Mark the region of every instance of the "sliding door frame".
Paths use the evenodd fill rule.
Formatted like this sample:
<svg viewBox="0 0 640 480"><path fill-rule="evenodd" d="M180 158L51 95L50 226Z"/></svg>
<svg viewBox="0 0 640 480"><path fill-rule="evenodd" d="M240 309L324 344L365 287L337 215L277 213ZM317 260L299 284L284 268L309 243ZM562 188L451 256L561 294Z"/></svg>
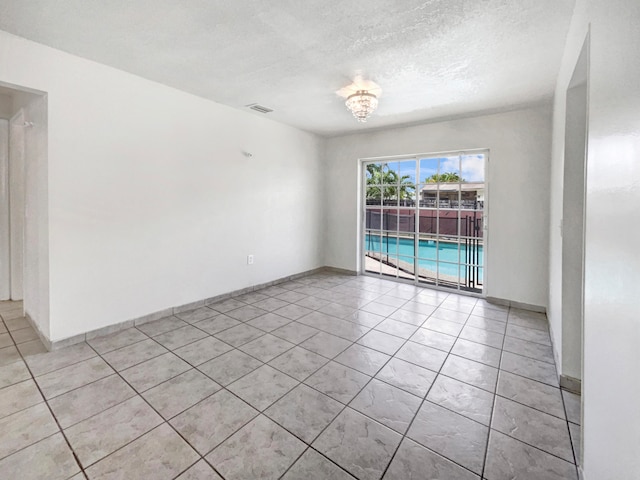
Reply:
<svg viewBox="0 0 640 480"><path fill-rule="evenodd" d="M388 156L358 158L358 215L357 234L358 274L378 278L383 278L402 283L478 297L486 297L489 285L489 274L487 266L489 262L489 250L490 186L489 170L490 152L488 148L471 149ZM458 289L419 281L418 264L419 266L418 253L420 237L419 233L420 195L419 187L421 183L417 175L419 171L420 160L425 159L469 155L484 154L484 186L483 223L483 262L481 266L483 274L482 292L475 292L461 289L458 282ZM415 202L416 200L414 231L414 280L394 277L366 271L366 250L364 246L364 241L367 230L366 225L366 212L367 208L366 199L367 186L365 171L368 164L381 162L382 163L398 161L415 160L416 166ZM457 238L461 240L460 230ZM439 238L439 232L435 236Z"/></svg>

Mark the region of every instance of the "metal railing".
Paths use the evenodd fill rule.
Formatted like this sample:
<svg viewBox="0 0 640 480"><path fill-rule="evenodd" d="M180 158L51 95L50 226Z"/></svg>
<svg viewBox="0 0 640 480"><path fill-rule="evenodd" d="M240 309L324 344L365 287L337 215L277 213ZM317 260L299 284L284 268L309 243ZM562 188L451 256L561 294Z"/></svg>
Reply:
<svg viewBox="0 0 640 480"><path fill-rule="evenodd" d="M428 208L455 209L459 208L473 210L482 210L484 205L484 201L468 200L457 201L453 200L442 200L438 201L434 199L419 200L419 207ZM370 198L366 198L366 206L403 207L415 207L416 203L414 199L408 200L386 199L381 201L380 199Z"/></svg>
<svg viewBox="0 0 640 480"><path fill-rule="evenodd" d="M458 216L453 217L435 216L419 216L418 234L438 234L442 236L453 237L476 237L481 239L483 236L483 220L482 215L478 215L478 212L465 212L467 215L462 215L459 222ZM365 215L365 226L366 230L378 230L405 233L416 233L415 225L416 219L415 215L411 214L408 215L404 214L390 213L387 210L379 211L367 209Z"/></svg>

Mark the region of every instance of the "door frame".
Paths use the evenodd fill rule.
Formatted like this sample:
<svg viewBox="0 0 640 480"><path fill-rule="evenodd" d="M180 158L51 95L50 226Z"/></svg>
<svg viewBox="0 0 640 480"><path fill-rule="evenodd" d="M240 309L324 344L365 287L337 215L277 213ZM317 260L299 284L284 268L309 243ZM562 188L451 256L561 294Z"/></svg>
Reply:
<svg viewBox="0 0 640 480"><path fill-rule="evenodd" d="M10 119L1 118L0 122L2 122L3 137L4 143L0 143L0 247L0 301L10 300L11 296L11 253L10 249L11 243L10 218L10 185L9 172L10 154L9 150L10 134Z"/></svg>
<svg viewBox="0 0 640 480"><path fill-rule="evenodd" d="M357 274L375 278L383 278L391 281L449 292L482 298L486 297L489 284L489 275L487 266L489 262L489 237L490 193L489 170L490 148L471 148L473 149L456 150L374 157L364 157L358 159L358 179L357 190L358 194L357 203L358 209L357 232ZM414 280L386 277L380 274L366 272L365 263L364 235L366 231L366 203L365 199L366 193L366 185L365 168L366 164L378 162L388 162L406 160L414 160L418 163L421 159L430 158L438 158L444 156L452 156L471 155L474 154L484 154L484 184L483 231L483 287L482 292L474 292L435 285L426 284L419 281L417 275ZM418 194L416 190L416 201L418 201ZM416 243L418 238L416 233Z"/></svg>
<svg viewBox="0 0 640 480"><path fill-rule="evenodd" d="M10 242L10 280L11 300L24 300L25 248L26 195L26 164L25 113L24 108L20 108L11 118L9 122L9 178Z"/></svg>

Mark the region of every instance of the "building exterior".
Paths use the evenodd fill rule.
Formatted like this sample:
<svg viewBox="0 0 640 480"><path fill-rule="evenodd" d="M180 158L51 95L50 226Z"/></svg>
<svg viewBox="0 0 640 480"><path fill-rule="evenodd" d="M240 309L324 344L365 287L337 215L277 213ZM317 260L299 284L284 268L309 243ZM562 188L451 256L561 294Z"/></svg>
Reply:
<svg viewBox="0 0 640 480"><path fill-rule="evenodd" d="M423 185L420 191L420 198L421 206L430 207L436 207L436 203L439 199L439 208L458 208L458 202L461 202L461 208L477 209L481 209L484 202L484 182L463 182L461 183L436 183Z"/></svg>

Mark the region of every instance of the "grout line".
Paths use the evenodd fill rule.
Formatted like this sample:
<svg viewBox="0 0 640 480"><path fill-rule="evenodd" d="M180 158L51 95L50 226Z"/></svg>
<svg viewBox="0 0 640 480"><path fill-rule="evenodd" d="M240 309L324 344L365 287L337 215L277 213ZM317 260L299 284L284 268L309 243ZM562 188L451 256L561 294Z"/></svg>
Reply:
<svg viewBox="0 0 640 480"><path fill-rule="evenodd" d="M295 379L297 383L295 386L286 393L278 398L278 399L269 406L262 410L263 411L259 413L260 416L260 414L264 415L264 413L263 412L267 410L272 405L276 403L286 396L287 395L294 389L298 387L302 384L303 384L308 387L313 389L314 388L309 386L303 383L305 381L319 370L325 366L330 362L328 361L335 361L334 359L338 356L345 350L350 347L354 345L359 345L361 344L356 343L361 340L363 336L369 333L374 330L377 326L387 318L389 318L394 313L400 309L410 301L413 301L415 298L419 293L418 293L411 298L406 300L404 303L399 306L390 305L389 307L393 307L394 309L390 314L385 317L382 318L382 320L372 327L364 326L364 325L353 322L345 318L335 317L333 315L329 315L332 317L358 326L363 327L367 329L366 332L356 339L355 340L345 339L346 341L350 342L350 345L346 348L334 356L333 358L327 359L327 362L323 363L325 364L318 369L317 369L303 380L301 381ZM361 392L363 390L369 385L375 376L376 375L384 368L391 359L396 358L395 356L400 349L409 342L413 334L408 338L402 338L403 342L400 348L395 350L397 351L394 354L390 355L388 353L382 352L380 352L386 355L389 355L389 359L373 374L375 375L369 376L368 374L364 374L370 377L369 380L348 403L349 404L342 404L344 405L342 409L334 419L338 417L353 401ZM406 434L409 430L411 426L411 425L415 419L425 401L427 401L426 398L428 395L431 388L437 379L438 376L442 374L443 375L441 372L443 366L450 355L456 355L452 353L450 348L449 351L445 351L437 349L435 349L441 351L446 354L445 358L440 369L436 374L436 376L429 389L423 398L421 404L405 432L405 435L403 435L400 442L393 455L386 468L388 469L395 456L400 445L406 436ZM259 339L268 334L272 334L272 331L263 331L260 329L258 330L261 330L261 335L241 345L238 345L238 347L233 347L232 345L232 350L230 350L219 355L217 355L211 359L208 360L199 364L198 366L201 366L202 364L206 363L211 360L230 352L233 350L238 350L238 351L246 354L246 352L241 352L243 351L238 348L248 343L255 340ZM263 362L259 359L256 359L262 363L262 365L261 366L267 365L276 358L280 356L285 354L296 346L301 346L301 344L312 338L318 334L320 332L315 332L311 337L303 339L302 341L297 343L291 342L287 339L282 339L289 342L293 344L291 348L286 351L282 352L278 355L272 359L271 359L267 362ZM194 405L191 406L179 413L173 416L168 420L164 420L163 416L164 423L169 423L169 421L182 413L187 410L193 407L199 403L203 401L222 390L225 390L235 396L233 397L240 398L232 392L231 392L224 386L221 385L222 388ZM387 295L394 289L392 288L388 290L385 288L380 288L375 290L377 291L375 292L371 292L378 295L378 297ZM199 339L198 339L184 345L179 346L174 349L170 349L166 347L162 347L168 350L167 351L175 354L175 350L189 345L198 341L202 340L208 337L204 337ZM410 324L406 322L402 323L406 323L409 325L416 326L416 332L417 332L419 328L424 328L423 325L427 322L430 317L431 319L431 315L430 313L420 325ZM321 435L326 429L330 425L334 422L332 421L311 441L311 443ZM299 288L303 288L307 287L314 286L312 282L308 283L299 282L303 283L304 287L296 287ZM356 310L358 310L369 303L376 302L376 297L368 302L364 303L361 307ZM220 332L216 332L216 334L210 334L210 333L203 330L208 336L214 337L219 341L221 340L214 336ZM311 449L315 451L316 451L313 447L309 446L302 453L298 458L299 459L307 450ZM380 423L374 419L365 414L358 412L359 414L363 415L367 418L369 418L377 423ZM246 374L236 379L232 383L255 371L255 369ZM200 371L197 367L197 366L193 365L188 362L187 362L192 368L200 372ZM336 288L342 284L337 285L330 288L325 288L325 290L330 291L335 288ZM314 309L310 309L310 310L315 311L319 311L319 309L324 308L325 305L323 305L318 308ZM319 297L315 297L322 299L320 300L325 300L334 303L339 303L334 301ZM238 429L232 434L230 436L234 435L238 431L246 426L246 424L243 425L243 426ZM151 388L153 388L166 382L170 381L171 379L163 381L159 384ZM287 325L289 325L294 322L300 323L302 325L306 325L301 323L294 320L289 322ZM135 395L141 396L146 403L146 401L143 396L136 391ZM287 471L297 462L297 458L289 467ZM350 279L345 282L341 285L343 285L346 283L350 283L354 279ZM495 399L497 395L498 394L494 391L493 393L494 397L494 405L495 403ZM185 322L188 324L197 328L199 328L197 326L189 322ZM249 319L245 321L242 321L242 323L247 323L254 319ZM467 322L471 313L467 314L465 313L467 312L461 312L466 314L467 316ZM220 445L226 441L229 437L227 437L218 445ZM149 338L153 339L156 343L160 344L161 343L156 340L152 337ZM118 371L114 372L119 375L121 379L122 378L119 372ZM289 302L290 305L294 305L296 303L294 302ZM254 420L257 417L253 417L248 423ZM317 452L325 458L328 458L322 454L323 453ZM134 366L145 362L141 362L139 363L131 366L130 368ZM309 295L305 293L306 297L313 296L315 295ZM146 433L136 438L136 440L147 433L149 432L146 432ZM437 307L431 312L433 313L439 307ZM434 348L427 345L423 345L424 346L430 348ZM367 283L369 282L359 282L359 284ZM102 358L102 354L98 354L98 356ZM199 455L202 459L205 455ZM459 337L460 339L459 335L456 337L456 342ZM130 346L134 344L140 342L134 342L133 344L129 345L127 345ZM185 438L184 440L188 443L187 444L191 446L188 441L187 442ZM476 361L471 359L466 359L470 361ZM29 370L30 373L34 379L35 380L33 376L31 371ZM416 365L422 368L425 368L420 365ZM221 330L221 332L227 330L229 329L227 328L228 329ZM504 335L503 337L503 347L504 345ZM367 347L362 345L362 346L366 348L370 348L372 347ZM378 351L374 347L372 350ZM501 354L500 364L501 364L502 356ZM528 341L529 340L519 339L524 341ZM239 399L245 403L246 403L241 398ZM473 385L471 385L476 388L480 388ZM453 412L455 413L459 415L461 415L457 412ZM296 435L291 432L290 433L297 437ZM465 320L465 324L461 324L466 326L466 321ZM271 298L275 298L274 294ZM286 375L286 372L282 372L282 373ZM321 392L320 392L321 394L325 395L327 395ZM350 368L352 368L347 365L346 367ZM323 332L325 333L329 333L330 335L330 332ZM126 348L128 346L123 347L120 348ZM144 361L147 361L152 359L148 359ZM459 382L461 380L455 379ZM339 468L344 469L338 465ZM314 287L317 288L323 288L321 287ZM401 322L403 321L400 320L396 320ZM259 293L259 290L255 291ZM273 335L279 338L277 335ZM420 345L418 342L414 342ZM328 357L322 357L326 359ZM87 359L85 359L81 361L85 361ZM407 363L412 363L413 365L413 362L409 362ZM465 382L461 382L466 384L468 384ZM251 407L255 409L254 407L250 405ZM274 423L278 424L278 421ZM179 433L180 432L177 433L183 438ZM486 456L486 450L485 452L485 458ZM207 319L202 319L204 320L199 320L202 321ZM184 371L180 374L185 373ZM127 383L126 380L122 379ZM393 386L393 387L398 388L400 387L397 387ZM476 421L472 419L471 419L469 420ZM104 354L108 353L110 352L104 352L106 353ZM413 393L409 392L407 392L411 394ZM465 418L469 418L464 416L463 416ZM106 458L108 457L102 457L104 458L102 459ZM452 460L448 459L446 459L450 461ZM310 308L308 307L303 307L306 308ZM419 312L414 312L417 313L421 313ZM165 333L169 333L167 332L162 332ZM440 332L435 332L438 333L442 333ZM343 305L345 304L341 304L339 305ZM266 312L264 313L268 313L270 312ZM272 312L270 313L274 313L276 312ZM197 323L199 322L195 322L193 323ZM234 327L230 327L228 328L232 328ZM312 327L310 328L314 328L316 327ZM381 333L385 333L387 332L383 332ZM249 354L249 355L253 357L253 356ZM152 358L156 358L158 357L154 357ZM75 363L79 363L81 362L77 362ZM477 363L481 363L483 362L479 362ZM276 368L274 367L272 366L272 368ZM499 371L501 370L499 367ZM404 391L406 390L400 389ZM490 428L489 426L489 430L491 430ZM274 420L269 419L272 421ZM59 430L63 431L62 429ZM190 467L187 468L191 468L191 465ZM504 349L501 350L504 351ZM393 428L392 431L394 431ZM209 452L208 451L207 456ZM294 291L296 290L291 290ZM238 307L241 308L243 307ZM322 313L324 312L319 312ZM432 317L435 318L437 317ZM287 319L290 320L292 319ZM456 323L458 322L453 322ZM137 327L132 327L135 328ZM277 327L280 328L282 327ZM174 330L169 330L172 331ZM402 337L397 337L400 338ZM478 342L473 342L476 343ZM481 345L483 344L478 344ZM487 345L482 345L485 346ZM300 347L303 348L305 347ZM314 353L316 352L311 352ZM335 362L338 363L340 362ZM66 367L61 367L64 368ZM171 377L174 378L176 377ZM95 382L90 382L93 383ZM82 387L77 387L80 388ZM444 408L446 407L441 407ZM521 442L524 443L526 442ZM336 462L331 462L334 463ZM457 462L452 462L455 463Z"/></svg>
<svg viewBox="0 0 640 480"><path fill-rule="evenodd" d="M489 445L494 417L495 407L498 395L497 393L498 389L497 383L499 379L501 368L504 349L504 346L506 335L503 336L502 346L500 354L500 359L498 363L498 377L496 383L496 389L491 408L491 412L489 424L489 428L487 434L487 440L484 458L482 468L481 474L481 478L484 478L484 476L489 450ZM508 319L511 308L510 306L507 315L507 326L505 329L505 333L508 327Z"/></svg>
<svg viewBox="0 0 640 480"><path fill-rule="evenodd" d="M369 379L358 391L348 403L343 403L339 401L334 398L329 396L325 393L320 391L309 385L302 382L299 384L303 384L308 387L320 393L321 394L325 395L341 404L342 408L326 426L318 433L310 443L304 442L308 447L312 449L336 465L343 470L345 469L339 465L324 454L312 446L313 443L327 430L344 411L349 407L349 403L359 395L366 387L370 383L373 377L368 375ZM287 469L283 474L283 477L288 472L302 455L302 453ZM307 377L305 381L311 376L317 372L317 371ZM284 428L288 431L286 432L292 433L288 429ZM362 414L354 409L357 413L362 415ZM367 419L371 417L366 416ZM378 422L372 419L372 421ZM384 426L388 429L389 427ZM329 363L328 362L325 366ZM360 373L362 372L357 372Z"/></svg>
<svg viewBox="0 0 640 480"><path fill-rule="evenodd" d="M350 475L352 475L341 466L313 447L312 445L326 430L346 409L349 405L366 387L373 379L374 377L354 369L353 370L366 376L370 378L363 386L352 398L347 404L341 402L321 391L317 389L312 386L305 383L308 379L314 375L320 370L328 365L330 362L335 361L334 359L346 350L352 346L365 335L370 332L373 328L369 328L369 330L354 341L346 340L351 342L351 345L342 350L338 353L332 358L326 357L310 350L307 350L328 360L324 365L319 368L315 370L310 374L295 387L293 388L297 388L301 385L304 385L320 394L328 397L342 405L341 409L327 425L309 442L307 442L301 439L308 447L303 451L285 471L282 476L286 475L286 474L297 462L304 454L307 450L311 449L335 465L342 470L346 472ZM271 420L282 427L288 432L299 438L299 437L285 427L274 420L267 416ZM380 367L376 373L376 374L394 357L389 355L389 359ZM300 344L305 342L309 339L305 339L297 345L303 348ZM380 423L375 420L365 415L362 416L369 418L377 423ZM277 400L274 404L278 402L280 399L284 398L285 394ZM318 334L317 333L308 338L312 338ZM351 367L345 365L345 367L352 369ZM385 320L383 318L379 323ZM362 415L362 412L356 412ZM341 319L340 320L346 321L348 320Z"/></svg>
<svg viewBox="0 0 640 480"><path fill-rule="evenodd" d="M439 376L441 375L442 369L445 365L450 355L452 355L450 350L449 351L443 361L439 369L436 373L436 376L431 384L428 389L413 417L403 435L390 460L387 464L383 472L382 476L383 478L390 467L394 460L400 447L406 438L408 438L424 448L435 453L440 456L441 456L456 465L466 470L476 474L476 472L472 472L471 470L448 457L445 456L429 448L414 440L407 436L412 426L420 412L425 402L434 403L429 400L427 398ZM481 423L475 420L468 417L457 412L453 412L477 423ZM440 405L433 403L436 405L449 410L449 409ZM431 314L423 324L427 322L431 316ZM456 337L456 341L459 339L459 333ZM407 340L401 348L406 344L409 340ZM467 321L468 319L470 314L467 314ZM398 358L394 356L393 358ZM488 428L485 424L484 426ZM484 461L483 466L484 468Z"/></svg>
<svg viewBox="0 0 640 480"><path fill-rule="evenodd" d="M138 330L141 333L146 336L146 338L139 340L133 341L133 342L126 345L121 346L103 352L97 355L105 355L114 352L123 348L129 347L138 343L140 343L149 339L150 337L145 334L142 331ZM88 340L85 340L85 344L86 343L93 349L97 352L94 347L90 342L92 339ZM124 332L131 329L137 329L135 328L137 327L133 326L128 329L121 330L121 331L115 333Z"/></svg>
<svg viewBox="0 0 640 480"><path fill-rule="evenodd" d="M12 456L38 444L45 440L49 439L54 436L58 434L62 434L62 430L60 428L59 430L47 435L40 439L13 452L0 458L0 461L4 462L4 461L8 459ZM77 458L72 449L71 452L75 460L77 461ZM67 439L66 438L63 433L63 438ZM55 422L55 416L54 419ZM78 473L74 474L75 475Z"/></svg>
<svg viewBox="0 0 640 480"><path fill-rule="evenodd" d="M54 400L69 393L76 391L86 386L91 385L106 379L114 375L116 373L115 371L105 376L95 380L93 380L82 385L69 390L49 398L44 397L47 402ZM92 360L98 358L97 356L84 360L87 361ZM110 366L107 362L107 366L113 370L115 370ZM79 362L73 365L77 365L84 362ZM34 381L37 385L37 382L34 377Z"/></svg>
<svg viewBox="0 0 640 480"><path fill-rule="evenodd" d="M280 479L284 478L284 477L296 464L304 455L307 451L311 450L315 452L332 464L342 471L346 473L350 478L357 479L342 467L311 446L311 444L305 442L306 447L301 454L297 457L295 459L283 473L279 478ZM288 433L292 433L288 430L287 431Z"/></svg>
<svg viewBox="0 0 640 480"><path fill-rule="evenodd" d="M73 361L73 362L46 372L34 376L34 378L40 378L45 376L59 371L66 368L71 367L92 359L96 358L96 354L86 358L82 358L81 360L77 361ZM34 356L41 355L46 355L52 352L42 352L42 353L26 356L28 357L23 357L24 362L28 365L27 358ZM18 348L18 351L22 357L22 353ZM73 344L76 345L81 345L79 344Z"/></svg>
<svg viewBox="0 0 640 480"><path fill-rule="evenodd" d="M151 340L157 345L163 348L165 351L155 354L152 356L136 362L123 368L117 368L111 363L113 360L110 361L100 354L96 354L105 361L114 371L118 372L126 370L134 367L165 354L171 352L163 346L158 342L149 337L149 338L140 342L135 343L110 352L104 355L116 352L123 349L128 348L134 345ZM96 352L94 348L94 353Z"/></svg>
<svg viewBox="0 0 640 480"><path fill-rule="evenodd" d="M523 403L519 401L513 399L500 394L496 391L495 395L498 397L508 400L519 405L521 405L528 408L560 420L565 421L566 419L567 423L569 421L565 418L559 417L556 415L551 414L546 411L540 409ZM553 387L551 388L555 388L557 387ZM522 377L525 378L527 377ZM522 442L525 443L527 442Z"/></svg>
<svg viewBox="0 0 640 480"><path fill-rule="evenodd" d="M79 470L84 476L84 470L75 451L69 441L65 433L53 411L39 384L37 382L34 375L21 352L17 349L21 359L31 376L31 378L43 400L51 417L54 421L59 431L27 446L11 454L11 455L30 447L58 433L61 434L73 457ZM11 337L13 341L13 336L11 336Z"/></svg>
<svg viewBox="0 0 640 480"><path fill-rule="evenodd" d="M556 367L555 360L551 362L534 357L533 357L529 355L524 355L523 353L513 352L512 350L506 349L503 351L524 357L528 359L535 360L539 362Z"/></svg>
<svg viewBox="0 0 640 480"><path fill-rule="evenodd" d="M578 467L578 459L576 453L576 449L574 443L574 439L572 435L571 436L571 431L568 418L567 406L561 388L560 394L566 419L566 424L569 436L572 454L574 459L574 463L576 467L576 472L579 476ZM582 432L582 427L580 426L581 434ZM580 445L577 446L580 448Z"/></svg>
<svg viewBox="0 0 640 480"><path fill-rule="evenodd" d="M557 458L570 464L572 463L563 458L553 453L551 453L525 441L514 437L504 432L490 428L489 435L492 429L516 441L533 448L544 453ZM570 434L568 417L566 413L566 406L564 402L564 398L560 392L565 410L565 419L560 418L542 411L530 406L522 404L524 406L559 419L561 420L565 420L567 424L567 429L569 436L570 440L570 444L572 447L572 453L574 460L573 464L577 469L578 467L575 456L575 452L573 448L573 441ZM494 400L494 407L495 405L495 401L498 396L514 402L520 404L520 403L496 393L496 396ZM517 374L513 374L529 380L536 381L537 380ZM500 367L500 371L504 371L508 373L512 373L504 370ZM551 386L543 382L537 382L549 386ZM502 354L499 365L501 366L502 360ZM559 390L562 390L558 387L553 387ZM483 473L484 476L484 470Z"/></svg>
<svg viewBox="0 0 640 480"><path fill-rule="evenodd" d="M62 428L65 430L67 430L79 424L86 420L88 420L110 409L120 405L126 402L139 395L131 386L132 390L132 395L99 412L93 414L81 420L74 422ZM104 380L111 377L115 376L119 376L116 371L114 373L95 382L91 382L83 386L86 386L94 384L101 380ZM83 387L78 387L76 390ZM53 398L58 398L57 396ZM129 386L129 384L126 385Z"/></svg>
<svg viewBox="0 0 640 480"><path fill-rule="evenodd" d="M174 480L179 478L182 475L201 461L203 461L206 463L207 463L205 459L200 456L194 463L190 465L184 470L178 473L178 474L175 478L174 476ZM217 473L218 473L215 469L213 470ZM199 454L197 451L196 452L199 456Z"/></svg>
<svg viewBox="0 0 640 480"><path fill-rule="evenodd" d="M98 463L106 459L110 456L117 452L146 435L152 431L166 424L178 435L183 439L186 443L200 458L199 460L204 458L194 446L190 444L176 428L167 420L161 415L159 411L150 404L145 397L138 392L120 373L116 369L116 374L128 385L133 389L137 396L141 398L153 411L157 413L162 420L162 423L135 438L121 446L117 449L88 466L89 467ZM184 472L180 472L178 476L182 474ZM218 474L220 473L214 469ZM213 395L218 392L214 392ZM211 395L210 396L205 398L209 398ZM103 413L104 411L99 413ZM220 475L223 479L222 475Z"/></svg>
<svg viewBox="0 0 640 480"><path fill-rule="evenodd" d="M493 412L493 404L495 404L495 401L498 395L497 390L497 384L496 386L496 390L492 391L488 391L488 390L482 388L475 385L470 384L461 380L455 378L453 379L455 380L475 388L478 388L492 394L494 398L493 401L494 399L492 406L492 413L490 416L491 419ZM465 418L466 418L479 424L482 425L488 429L488 436L489 436L491 430L491 426L489 425L485 425L471 418L467 417L464 415L462 415ZM467 340L474 343L478 343L476 344L481 345L484 347L489 347L498 350L498 348L494 347L490 345L482 344L478 342L476 342L472 340ZM458 415L461 415L459 412L454 411L449 409L445 407L440 406L440 407L450 411ZM466 312L460 312L467 315L467 319L464 324L461 324L466 326L466 322L467 322L471 315L471 313L466 314ZM492 333L498 333L496 332L491 332L491 330L482 329L478 327L473 327L479 330L481 330ZM428 320L432 316L430 316L418 327L421 328L425 328L421 326L424 325ZM442 375L449 378L453 378L454 377L449 377L448 375L444 374L440 371L436 374L438 375ZM446 359L448 358L449 354L451 355L458 356L449 351L444 363L443 362L443 367L445 362L446 364ZM488 438L487 439L487 446L485 452L485 461L488 450ZM501 334L502 336L502 341L504 347L505 336L506 337L504 334ZM482 362L478 362L476 360L468 359L464 357L461 358L464 358L470 361L475 361L478 363L480 363L484 365ZM418 366L422 368L425 368L420 365L418 365L412 362L407 362ZM405 343L403 345L410 341L411 336L409 339L405 339ZM450 459L446 457L450 462L451 460L454 464L455 463L457 462L453 462L454 461ZM495 368L495 367L488 365L487 366L490 368ZM394 356L393 354L392 358L397 358L394 353ZM372 418L367 415L365 414L362 414L368 417L366 418ZM499 368L497 368L498 372L499 373L501 369ZM533 407L529 407L529 408L533 408L534 410L538 410ZM538 448L532 445L530 445L531 447L536 448ZM499 349L502 353L503 349ZM377 420L373 419L373 418L371 419L377 422ZM483 471L484 469L484 461L483 463ZM458 337L455 338L461 338L458 334ZM547 412L542 412L541 410L542 413L546 413L549 415ZM457 322L453 322L451 323L456 323L460 324ZM522 443L526 443L527 442L523 442L520 440ZM501 398L503 396L501 394L500 396ZM425 401L427 401L426 399L426 395L425 397ZM443 333L441 332L435 332L438 333ZM497 382L497 377L496 379L496 384ZM415 342L413 343L417 343L419 342ZM428 348L428 345L424 345L427 346ZM374 377L371 378L375 378L375 375ZM365 387L362 388L366 388L366 385ZM433 318L437 318L435 317L433 317ZM413 324L412 324L412 325L416 326ZM503 398L507 398L505 397L503 397ZM422 445L423 447L425 446L423 445ZM462 328L461 331L462 333ZM387 332L382 332L385 333ZM434 347L429 347L432 348ZM380 352L383 353L385 352ZM378 372L380 371L379 369ZM523 377L526 378L528 377ZM398 388L400 387L395 387ZM410 393L412 392L407 392ZM408 433L408 428L407 431ZM544 452L547 453L549 452ZM387 318L389 318L388 316ZM504 323L503 321L502 323ZM400 338L399 336L398 338ZM400 348L402 348L401 346ZM339 363L338 361L337 363ZM349 368L351 368L350 366ZM382 368L384 368L383 366ZM429 370L428 368L427 370ZM532 378L531 380L533 380ZM360 411L359 413L361 413ZM557 416L556 418L558 418ZM527 445L529 445L528 443ZM439 453L438 455L440 455ZM553 455L552 453L551 455ZM559 456L558 458L560 458ZM562 460L564 460L563 458ZM464 466L463 468L465 468ZM428 393L427 394L428 396ZM354 398L355 400L355 397ZM417 413L416 414L417 416ZM404 440L404 437L403 438Z"/></svg>

